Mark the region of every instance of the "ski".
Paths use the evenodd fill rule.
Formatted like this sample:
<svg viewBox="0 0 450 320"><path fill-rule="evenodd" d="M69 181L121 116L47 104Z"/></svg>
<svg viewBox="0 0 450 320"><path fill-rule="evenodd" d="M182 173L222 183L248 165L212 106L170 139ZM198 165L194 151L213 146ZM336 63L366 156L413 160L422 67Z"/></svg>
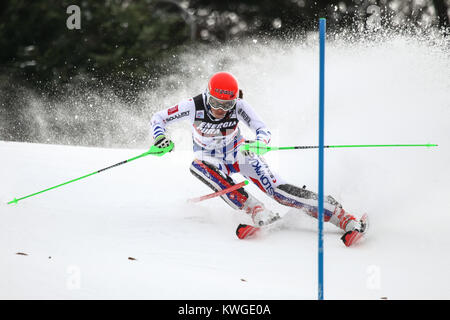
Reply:
<svg viewBox="0 0 450 320"><path fill-rule="evenodd" d="M270 230L274 228L281 219L277 219L277 220L269 224L260 227L252 225L246 224L239 224L236 230L236 234L238 238L242 240L247 239L253 238L258 235L261 231L266 230ZM362 224L363 228L361 231L357 230L350 231L345 233L341 238L341 239L347 247L352 246L360 241L363 236L367 234L369 223L368 215L364 214L360 220Z"/></svg>
<svg viewBox="0 0 450 320"><path fill-rule="evenodd" d="M355 230L346 232L340 239L344 242L345 246L349 247L359 242L362 237L367 233L368 226L369 224L368 216L369 215L365 214L361 217L360 221L362 226L362 230Z"/></svg>
<svg viewBox="0 0 450 320"><path fill-rule="evenodd" d="M236 234L238 238L242 240L244 239L248 239L253 237L260 233L262 230L266 231L275 229L280 226L279 222L281 221L281 217L276 218L278 219L272 221L271 223L261 226L257 226L245 224L239 224L236 230Z"/></svg>
<svg viewBox="0 0 450 320"><path fill-rule="evenodd" d="M259 232L261 228L259 227L254 226L245 224L239 224L239 225L236 230L236 234L239 239L245 239L250 238L255 235Z"/></svg>

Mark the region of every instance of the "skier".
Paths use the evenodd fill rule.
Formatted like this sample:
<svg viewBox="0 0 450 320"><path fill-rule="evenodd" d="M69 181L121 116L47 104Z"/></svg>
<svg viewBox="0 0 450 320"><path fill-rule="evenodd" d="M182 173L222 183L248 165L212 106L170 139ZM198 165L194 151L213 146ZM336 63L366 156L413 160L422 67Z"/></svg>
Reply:
<svg viewBox="0 0 450 320"><path fill-rule="evenodd" d="M234 76L227 72L218 72L210 78L207 89L202 93L192 98L180 102L176 105L167 109L155 113L151 120L154 142L154 146L163 149L167 152L173 151L174 143L166 136L166 126L177 121L188 120L192 125L193 148L195 157L190 167L190 171L193 175L215 191L220 191L235 184L230 174L239 173L255 184L266 194L281 204L303 210L310 215L317 218L318 206L316 193L288 183L277 174L270 170L263 157L252 152L239 150L240 145L246 142L240 132L238 125L241 121L256 133L256 138L250 145L262 147L267 146L271 139L271 133L253 109L242 97L242 92L238 87L238 83ZM256 226L264 226L278 220L280 216L266 208L263 203L243 188L221 195L224 201L234 209L241 210L250 215ZM344 231L343 242L348 246L365 231L365 223L346 212L338 202L329 195L324 199L324 220L332 223ZM237 233L242 232L247 231L238 229Z"/></svg>

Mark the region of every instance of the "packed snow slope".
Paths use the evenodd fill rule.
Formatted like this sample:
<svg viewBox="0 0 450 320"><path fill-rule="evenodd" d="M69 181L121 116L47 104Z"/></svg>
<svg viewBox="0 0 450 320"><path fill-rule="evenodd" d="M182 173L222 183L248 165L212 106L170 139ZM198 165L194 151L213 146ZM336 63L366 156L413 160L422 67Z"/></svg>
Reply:
<svg viewBox="0 0 450 320"><path fill-rule="evenodd" d="M183 123L170 127L169 134L176 144L175 151L161 158L148 156L62 187L21 201L16 205L6 205L8 201L87 174L142 153L149 147L112 149L10 142L0 142L0 299L317 299L317 222L300 211L276 204L252 184L246 188L283 217L282 228L250 240L238 240L234 232L238 224L251 222L249 217L230 208L219 198L188 205L187 199L210 193L209 189L193 177L188 170L192 157L189 124ZM340 201L347 210L358 216L367 211L372 223L367 238L355 247L346 248L339 238L342 233L335 226L325 224L325 299L450 299L450 274L449 236L450 223L449 180L450 146L449 64L448 47L406 38L394 38L372 43L330 43L327 48L326 95L326 144L438 143L438 148L388 148L328 149L325 155L325 191ZM205 52L195 76L184 82L183 77L173 75L164 81L187 84L182 90L142 93L156 109L176 104L180 98L192 96L205 88L205 81L210 73L225 66L237 76L248 100L272 129L274 146L317 144L317 45L313 45L295 44L283 49L269 44L250 43L234 49L226 48ZM290 183L317 190L317 150L270 152L265 157L268 163ZM149 119L132 118L138 128ZM193 57L186 53L186 66L192 66ZM232 59L223 66L217 61L225 57ZM243 127L244 133L251 139L253 134ZM236 182L244 179L237 175Z"/></svg>

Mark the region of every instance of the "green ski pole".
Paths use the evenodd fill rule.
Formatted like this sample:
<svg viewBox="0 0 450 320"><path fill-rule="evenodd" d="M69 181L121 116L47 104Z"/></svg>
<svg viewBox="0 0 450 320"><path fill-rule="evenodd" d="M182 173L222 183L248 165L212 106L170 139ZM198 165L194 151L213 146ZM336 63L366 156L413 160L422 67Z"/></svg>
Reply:
<svg viewBox="0 0 450 320"><path fill-rule="evenodd" d="M283 150L308 149L315 149L320 147L318 146L301 146L279 147L261 146L251 145L247 143L241 146L241 151L250 151L260 155L262 155L270 151ZM352 148L373 147L434 147L439 146L436 144L367 144L363 145L325 145L324 148Z"/></svg>
<svg viewBox="0 0 450 320"><path fill-rule="evenodd" d="M152 155L161 156L166 153L172 150L173 144L165 148L159 148L152 146L149 151L146 152L132 158L128 159L107 167L85 175L60 184L40 191L29 195L24 196L20 198L15 198L6 204L10 204L14 203L16 204L20 201L37 195L57 188L88 177L118 166L127 163L145 156Z"/></svg>

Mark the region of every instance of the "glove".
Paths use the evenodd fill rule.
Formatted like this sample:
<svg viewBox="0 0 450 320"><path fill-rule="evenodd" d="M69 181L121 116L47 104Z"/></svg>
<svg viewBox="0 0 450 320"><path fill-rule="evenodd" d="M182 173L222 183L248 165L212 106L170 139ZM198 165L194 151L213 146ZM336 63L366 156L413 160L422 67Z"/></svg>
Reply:
<svg viewBox="0 0 450 320"><path fill-rule="evenodd" d="M158 156L161 156L167 153L172 151L174 147L174 143L164 135L161 135L156 138L155 138L153 146L148 150Z"/></svg>
<svg viewBox="0 0 450 320"><path fill-rule="evenodd" d="M247 140L245 144L240 147L240 150L244 155L249 156L253 155L255 153L259 155L262 155L269 151L269 148L267 144L263 142L258 140L256 141L249 141Z"/></svg>
<svg viewBox="0 0 450 320"><path fill-rule="evenodd" d="M170 146L170 145L174 143L170 140L164 135L159 135L154 141L154 146L158 147L159 148L166 148Z"/></svg>

